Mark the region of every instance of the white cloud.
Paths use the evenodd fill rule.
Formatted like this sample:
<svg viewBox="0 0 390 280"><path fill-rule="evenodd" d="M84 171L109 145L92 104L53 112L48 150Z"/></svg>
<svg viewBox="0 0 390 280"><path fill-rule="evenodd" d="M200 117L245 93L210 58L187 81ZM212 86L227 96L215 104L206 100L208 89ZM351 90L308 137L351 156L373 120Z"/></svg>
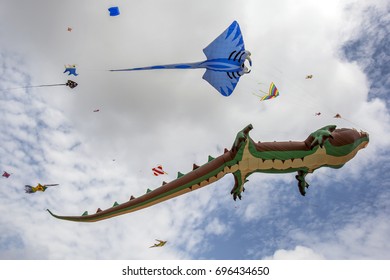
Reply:
<svg viewBox="0 0 390 280"><path fill-rule="evenodd" d="M310 248L303 246L297 246L292 250L285 250L283 249L277 250L273 256L265 259L282 260L320 260L325 258L321 255L322 254L317 253Z"/></svg>
<svg viewBox="0 0 390 280"><path fill-rule="evenodd" d="M388 222L388 193L385 193L373 201L365 199L356 203L352 208L343 208L341 205L334 209L329 202L330 209L334 212L332 216L324 217L318 217L313 221L306 216L307 223L314 223L305 227L296 227L292 225L293 229L288 232L289 244L282 247L290 247L294 244L297 244L295 250L281 249L276 250L273 256L267 257L276 259L289 258L293 259L306 258L303 253L313 253L312 259L333 259L389 259L389 251L387 239L390 233L390 226ZM374 210L371 204L376 204ZM300 247L306 247L305 251ZM310 259L310 254L306 255Z"/></svg>
<svg viewBox="0 0 390 280"><path fill-rule="evenodd" d="M205 229L207 233L216 235L220 235L225 234L228 230L228 228L226 224L225 224L217 218L213 218L211 222L208 224L207 225L206 229Z"/></svg>

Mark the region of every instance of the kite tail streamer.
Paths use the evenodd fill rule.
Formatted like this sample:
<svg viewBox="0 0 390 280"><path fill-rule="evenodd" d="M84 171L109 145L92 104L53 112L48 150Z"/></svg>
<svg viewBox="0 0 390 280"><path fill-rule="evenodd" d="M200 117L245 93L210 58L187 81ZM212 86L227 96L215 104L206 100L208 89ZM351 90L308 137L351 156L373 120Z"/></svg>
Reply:
<svg viewBox="0 0 390 280"><path fill-rule="evenodd" d="M173 64L159 65L144 67L133 68L121 69L114 69L108 70L112 72L126 71L130 71L149 70L168 69L189 69L204 68L206 67L201 65L205 63L203 62L195 62L193 63L185 63Z"/></svg>

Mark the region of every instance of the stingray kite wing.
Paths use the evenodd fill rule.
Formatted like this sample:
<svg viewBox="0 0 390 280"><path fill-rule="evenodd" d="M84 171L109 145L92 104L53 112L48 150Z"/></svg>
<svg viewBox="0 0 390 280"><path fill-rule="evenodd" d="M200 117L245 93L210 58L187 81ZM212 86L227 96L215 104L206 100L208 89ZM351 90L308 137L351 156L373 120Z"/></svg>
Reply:
<svg viewBox="0 0 390 280"><path fill-rule="evenodd" d="M231 77L231 78L224 72L219 72L210 70L206 70L202 78L205 80L224 96L230 96L233 92L239 80L240 76Z"/></svg>
<svg viewBox="0 0 390 280"><path fill-rule="evenodd" d="M205 48L204 47L203 51L207 58L209 60L221 58L227 58L231 56L235 56L241 54L239 53L245 50L243 38L240 28L239 24L235 20L230 26L213 41Z"/></svg>

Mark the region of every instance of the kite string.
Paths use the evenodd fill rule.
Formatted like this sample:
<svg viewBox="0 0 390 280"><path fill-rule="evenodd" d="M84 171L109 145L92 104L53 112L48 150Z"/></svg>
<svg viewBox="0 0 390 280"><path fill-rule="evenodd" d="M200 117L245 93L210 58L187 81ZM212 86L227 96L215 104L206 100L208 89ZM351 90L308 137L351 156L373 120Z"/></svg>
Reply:
<svg viewBox="0 0 390 280"><path fill-rule="evenodd" d="M301 91L305 96L303 103L304 104L308 107L310 102L314 109L314 105L318 108L322 108L322 109L320 113L325 113L325 115L330 116L334 118L340 118L354 126L365 131L367 131L365 128L358 124L344 117L330 108L326 102L322 102L313 98L313 96L306 91L306 90L299 86L295 85L293 85L301 89Z"/></svg>
<svg viewBox="0 0 390 280"><path fill-rule="evenodd" d="M298 84L297 81L293 81L292 79L286 79L286 77L278 77L274 74L270 74L269 76L277 80L286 80L287 83L291 83L292 87L289 95L293 96L292 101L300 106L303 104L309 109L318 110L328 116L335 117L338 113L331 109L326 102L322 102L317 98L318 96L312 94L307 91L302 85L302 83ZM354 126L365 131L368 131L364 127L342 116L337 117L340 118ZM265 84L258 81L251 76L247 77L258 84ZM278 76L284 73L275 67L273 68L279 72ZM252 89L252 94L258 97L263 97L253 92ZM260 92L267 94L269 94L259 89ZM295 94L291 92L296 92ZM294 88L297 90L295 91Z"/></svg>
<svg viewBox="0 0 390 280"><path fill-rule="evenodd" d="M13 88L3 89L6 91L10 90L23 89L34 88L43 87L47 87L62 86L67 85L65 84L51 84L49 85L43 85L29 86L21 87Z"/></svg>

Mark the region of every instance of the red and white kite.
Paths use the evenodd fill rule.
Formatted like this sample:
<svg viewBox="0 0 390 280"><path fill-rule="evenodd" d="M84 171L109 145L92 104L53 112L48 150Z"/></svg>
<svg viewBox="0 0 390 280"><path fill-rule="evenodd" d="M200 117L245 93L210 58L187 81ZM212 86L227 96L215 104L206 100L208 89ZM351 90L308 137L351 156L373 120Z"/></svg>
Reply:
<svg viewBox="0 0 390 280"><path fill-rule="evenodd" d="M165 174L168 174L162 169L164 168L160 165L156 166L158 167L152 168L152 170L154 175L157 176Z"/></svg>

